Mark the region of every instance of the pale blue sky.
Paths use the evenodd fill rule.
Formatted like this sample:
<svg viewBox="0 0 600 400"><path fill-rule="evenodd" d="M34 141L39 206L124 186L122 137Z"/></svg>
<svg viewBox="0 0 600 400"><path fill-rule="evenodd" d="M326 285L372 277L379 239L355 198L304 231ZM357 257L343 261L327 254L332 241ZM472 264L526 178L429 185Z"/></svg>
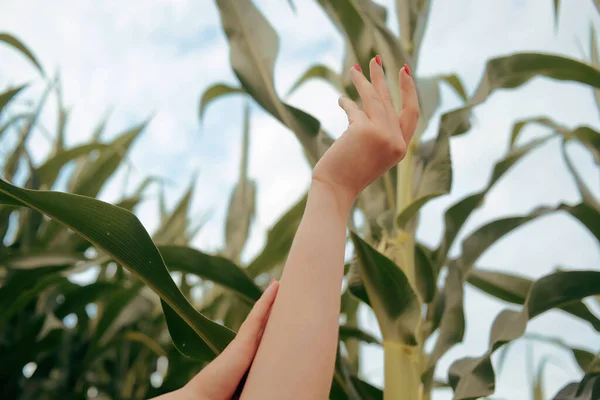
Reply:
<svg viewBox="0 0 600 400"><path fill-rule="evenodd" d="M84 141L108 108L113 107L107 137L115 134L155 113L149 128L132 151L133 183L152 173L175 181L169 204L185 189L194 171L199 171L193 209L195 217L211 211L212 217L193 243L203 250L215 251L222 247L225 209L238 173L243 99L238 95L211 104L201 127L197 115L199 95L215 82L237 83L228 63L228 49L215 4L208 0L67 1L0 0L0 30L17 35L31 48L51 75L59 68L63 79L65 100L73 109L68 128L68 143ZM539 51L563 54L579 59L589 59L589 24L600 26L600 21L590 0L563 1L558 33L554 32L551 0L482 1L478 0L434 1L417 75L426 76L443 73L458 73L470 94L476 87L488 58L518 51ZM425 206L418 235L426 243L437 244L442 233L443 210L458 200L485 186L493 165L507 149L511 125L519 119L543 114L569 126L587 124L600 129L598 114L590 89L576 84L537 79L517 90L498 92L476 110L471 133L451 140L455 176L452 193ZM293 135L257 107L253 107L250 165L250 176L258 181L258 209L244 259L251 259L263 245L267 228L305 192L311 172ZM533 278L549 273L557 266L599 269L600 250L586 230L564 215L552 215L532 223L499 242L478 261L479 266L518 272ZM255 2L280 34L280 51L275 70L276 88L283 96L301 73L313 64L322 63L340 71L344 42L314 0L295 0L299 12L295 16L285 1L267 0ZM559 153L559 142L555 139L523 160L497 184L482 208L471 217L461 238L489 219L529 212L537 206L580 201ZM491 322L504 305L471 288L466 289L467 332L464 343L451 350L438 364L438 376L445 377L445 369L458 357L481 354L486 347ZM337 106L337 92L321 82L309 82L288 100L317 117L328 131L338 137L345 127L345 116ZM531 322L529 330L564 338L568 343L599 350L600 337L586 324L554 311ZM523 343L517 343L509 356L504 373L498 379L497 398L529 399ZM565 383L578 377L573 361L567 353L542 345L535 347L535 358L551 353L563 360L563 369L549 364L545 376L548 397ZM0 86L38 79L34 70L17 54L0 46ZM593 192L600 197L600 173L587 153L574 145L568 151ZM364 378L382 384L382 353L375 346L365 346ZM447 87L442 87L442 106L432 121L426 137L435 135L440 114L459 105L459 100ZM138 211L141 220L150 231L158 225L156 196L152 196ZM117 199L122 186L123 172L101 195L108 200ZM29 149L40 158L46 153L49 143L37 133ZM540 128L527 129L521 143L548 132ZM42 120L49 126L55 126L54 109L49 107ZM365 328L377 332L375 320L364 312ZM448 391L438 391L435 400L452 398ZM396 17L393 12L387 19L395 28Z"/></svg>

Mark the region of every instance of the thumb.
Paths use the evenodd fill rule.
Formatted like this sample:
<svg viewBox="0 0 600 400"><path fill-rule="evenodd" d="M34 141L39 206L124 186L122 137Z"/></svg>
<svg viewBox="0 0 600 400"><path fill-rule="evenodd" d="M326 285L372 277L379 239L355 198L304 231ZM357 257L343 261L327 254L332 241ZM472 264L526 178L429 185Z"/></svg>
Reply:
<svg viewBox="0 0 600 400"><path fill-rule="evenodd" d="M355 102L348 98L341 96L338 101L339 106L344 110L348 118L349 123L355 122L363 118L367 118L366 115Z"/></svg>

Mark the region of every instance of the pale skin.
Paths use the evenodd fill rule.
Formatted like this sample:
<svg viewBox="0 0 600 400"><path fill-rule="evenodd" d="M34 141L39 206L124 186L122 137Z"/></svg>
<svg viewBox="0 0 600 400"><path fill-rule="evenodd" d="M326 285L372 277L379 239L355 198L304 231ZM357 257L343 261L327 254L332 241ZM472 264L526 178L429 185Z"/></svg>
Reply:
<svg viewBox="0 0 600 400"><path fill-rule="evenodd" d="M343 274L346 225L353 203L363 189L403 159L419 119L419 107L415 85L406 66L398 73L403 102L399 116L394 108L379 56L370 61L370 81L356 66L351 69L352 80L362 100L362 108L348 98L340 98L339 104L346 113L349 121L348 129L328 150L315 166L304 216L296 234L280 282L272 283L254 307L235 338L228 348L189 382L183 389L159 397L164 400L222 400L231 399L245 372L250 369L241 394L241 400L304 400L308 399L327 400L331 386L337 348L340 305L340 292Z"/></svg>

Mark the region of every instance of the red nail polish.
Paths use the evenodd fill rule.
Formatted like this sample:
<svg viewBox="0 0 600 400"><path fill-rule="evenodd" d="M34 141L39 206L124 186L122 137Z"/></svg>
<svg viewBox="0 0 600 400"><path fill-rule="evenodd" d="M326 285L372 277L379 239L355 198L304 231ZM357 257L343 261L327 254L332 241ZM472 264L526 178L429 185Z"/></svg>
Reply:
<svg viewBox="0 0 600 400"><path fill-rule="evenodd" d="M408 76L411 76L411 72L407 64L404 64L404 68L406 73L407 73Z"/></svg>
<svg viewBox="0 0 600 400"><path fill-rule="evenodd" d="M360 66L361 65L355 64L354 63L354 67L358 72L362 72L362 70Z"/></svg>
<svg viewBox="0 0 600 400"><path fill-rule="evenodd" d="M382 66L382 63L381 58L378 54L375 58L376 61L379 66Z"/></svg>

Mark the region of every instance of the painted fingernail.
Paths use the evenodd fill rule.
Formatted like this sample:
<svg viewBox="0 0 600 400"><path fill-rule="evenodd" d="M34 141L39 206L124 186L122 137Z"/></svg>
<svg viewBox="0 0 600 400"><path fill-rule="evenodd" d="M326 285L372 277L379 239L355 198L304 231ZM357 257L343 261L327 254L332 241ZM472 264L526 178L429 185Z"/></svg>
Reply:
<svg viewBox="0 0 600 400"><path fill-rule="evenodd" d="M411 72L407 64L404 64L404 69L408 76L411 76Z"/></svg>
<svg viewBox="0 0 600 400"><path fill-rule="evenodd" d="M376 62L379 66L382 66L382 63L381 58L378 54L375 58Z"/></svg>
<svg viewBox="0 0 600 400"><path fill-rule="evenodd" d="M360 66L361 65L355 64L354 63L354 67L358 72L362 72L362 70Z"/></svg>

